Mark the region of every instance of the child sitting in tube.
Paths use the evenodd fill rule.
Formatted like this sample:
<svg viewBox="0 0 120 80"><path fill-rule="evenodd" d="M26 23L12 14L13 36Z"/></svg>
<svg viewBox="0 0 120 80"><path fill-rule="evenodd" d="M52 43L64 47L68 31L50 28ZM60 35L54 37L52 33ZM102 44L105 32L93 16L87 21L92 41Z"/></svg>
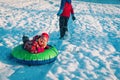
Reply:
<svg viewBox="0 0 120 80"><path fill-rule="evenodd" d="M34 36L32 40L28 40L30 39L26 36L23 36L22 41L23 39L23 48L28 51L32 53L37 53L44 52L44 50L49 48L49 46L47 45L49 37L50 36L46 33L41 33L43 34Z"/></svg>

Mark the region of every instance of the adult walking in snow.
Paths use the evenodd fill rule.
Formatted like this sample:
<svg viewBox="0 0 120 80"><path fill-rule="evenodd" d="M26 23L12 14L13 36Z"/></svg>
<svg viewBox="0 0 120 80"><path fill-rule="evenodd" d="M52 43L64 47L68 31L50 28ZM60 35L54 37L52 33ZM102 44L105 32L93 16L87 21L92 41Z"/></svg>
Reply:
<svg viewBox="0 0 120 80"><path fill-rule="evenodd" d="M60 39L62 39L66 33L66 36L68 34L68 30L67 25L68 27L68 22L70 15L72 16L72 20L75 20L74 12L72 7L71 0L61 0L61 3L60 8L57 14L57 15L61 17L59 17L59 21L60 35Z"/></svg>

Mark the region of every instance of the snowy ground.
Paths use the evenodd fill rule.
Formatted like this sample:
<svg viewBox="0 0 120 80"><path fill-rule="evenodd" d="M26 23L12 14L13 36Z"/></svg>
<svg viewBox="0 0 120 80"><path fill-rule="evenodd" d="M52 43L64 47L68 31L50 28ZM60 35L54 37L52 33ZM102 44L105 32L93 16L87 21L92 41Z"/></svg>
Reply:
<svg viewBox="0 0 120 80"><path fill-rule="evenodd" d="M75 11L75 15L77 19L73 22L70 17L68 29L71 35L71 39L67 40L59 40L59 33L58 18L56 15L60 5L60 1L56 0L0 0L0 55L0 80L120 80L120 0L73 0L73 6ZM25 34L32 38L33 36L37 34L41 34L43 32L48 32L50 36L49 43L49 44L53 45L58 49L59 53L57 60L53 63L45 65L37 66L29 66L20 64L12 60L10 56L12 49L13 48L22 43L21 39L23 34Z"/></svg>

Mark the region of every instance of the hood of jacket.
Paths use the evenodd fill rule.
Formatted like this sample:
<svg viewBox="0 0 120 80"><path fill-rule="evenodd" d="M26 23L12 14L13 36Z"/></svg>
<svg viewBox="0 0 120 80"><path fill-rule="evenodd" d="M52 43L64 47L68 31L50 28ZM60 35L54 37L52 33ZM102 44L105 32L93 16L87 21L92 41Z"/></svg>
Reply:
<svg viewBox="0 0 120 80"><path fill-rule="evenodd" d="M71 0L66 0L66 2L71 3Z"/></svg>

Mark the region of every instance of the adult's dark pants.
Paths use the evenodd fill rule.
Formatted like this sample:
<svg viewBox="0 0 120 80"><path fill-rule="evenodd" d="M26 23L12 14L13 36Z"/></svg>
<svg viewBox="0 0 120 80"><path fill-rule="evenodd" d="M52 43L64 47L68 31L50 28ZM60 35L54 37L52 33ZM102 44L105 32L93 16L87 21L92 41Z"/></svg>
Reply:
<svg viewBox="0 0 120 80"><path fill-rule="evenodd" d="M68 29L67 27L69 18L68 17L60 16L59 21L60 34L60 38L61 38L66 34L64 33L69 30Z"/></svg>

